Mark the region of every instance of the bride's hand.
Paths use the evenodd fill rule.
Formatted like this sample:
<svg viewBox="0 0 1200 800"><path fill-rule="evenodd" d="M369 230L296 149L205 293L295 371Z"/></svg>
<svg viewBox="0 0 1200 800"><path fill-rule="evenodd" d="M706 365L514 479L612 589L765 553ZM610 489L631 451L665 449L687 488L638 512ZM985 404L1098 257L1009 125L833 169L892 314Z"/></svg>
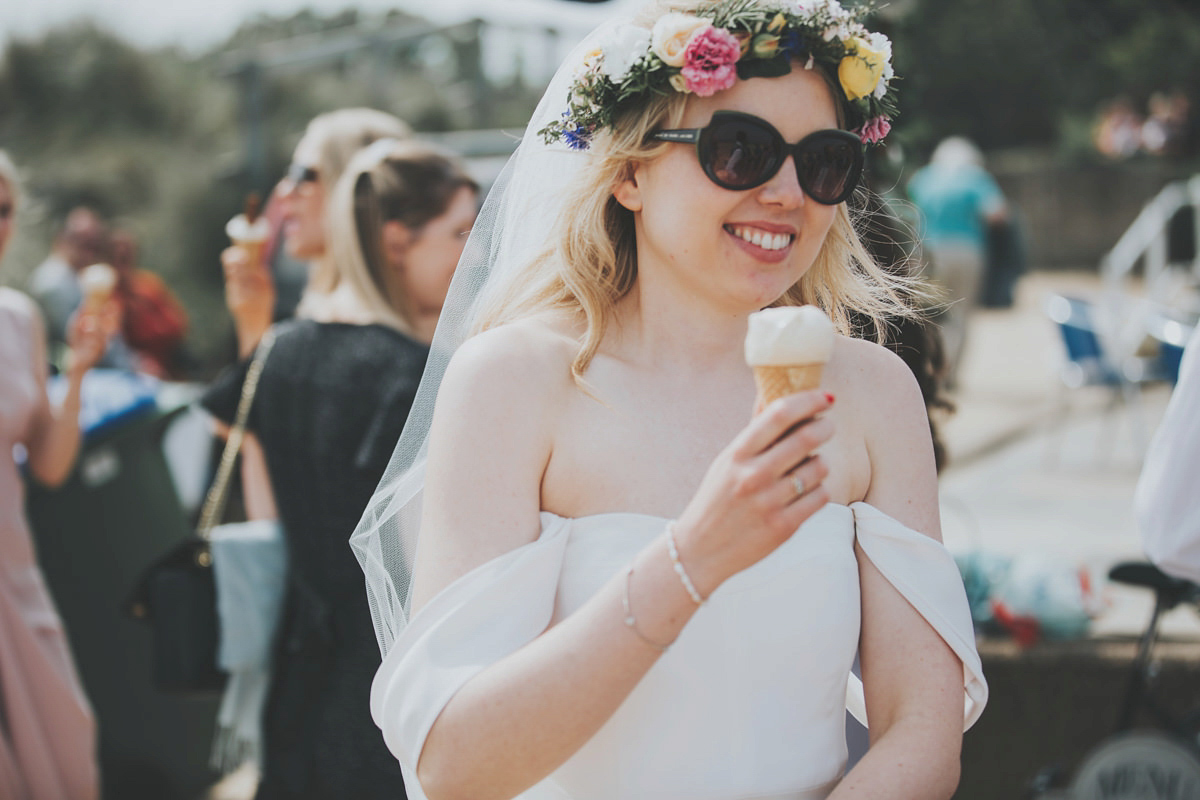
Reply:
<svg viewBox="0 0 1200 800"><path fill-rule="evenodd" d="M826 504L830 497L822 484L829 470L814 451L833 436L833 423L820 415L831 406L832 397L816 391L806 391L777 400L756 417L712 463L693 499L678 520L676 529L680 558L700 593L706 597L729 577L761 560L787 540L808 518ZM804 495L797 495L797 482L803 485Z"/></svg>

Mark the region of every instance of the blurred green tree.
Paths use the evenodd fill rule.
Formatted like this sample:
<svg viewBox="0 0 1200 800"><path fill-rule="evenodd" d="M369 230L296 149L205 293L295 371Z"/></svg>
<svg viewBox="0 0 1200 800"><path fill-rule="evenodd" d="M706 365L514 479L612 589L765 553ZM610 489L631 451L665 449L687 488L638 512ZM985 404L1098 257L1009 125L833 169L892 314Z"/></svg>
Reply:
<svg viewBox="0 0 1200 800"><path fill-rule="evenodd" d="M1183 90L1196 102L1200 97L1200 6L1183 0L917 0L895 27L897 68L905 78L901 86L902 134L922 150L944 136L957 133L969 136L984 148L1055 145L1067 121L1094 115L1101 104L1123 94L1141 105L1153 91Z"/></svg>
<svg viewBox="0 0 1200 800"><path fill-rule="evenodd" d="M195 57L173 49L142 51L94 23L72 24L37 38L12 40L0 55L0 145L11 153L23 172L27 201L20 213L17 237L0 272L0 282L21 286L47 251L56 228L66 211L78 204L92 205L140 237L143 265L162 274L188 307L192 320L189 344L205 374L230 355L230 329L224 309L218 256L226 242L223 223L241 207L246 183L239 95L227 67L264 46L293 50L380 24L352 10L326 16L308 10L286 17L256 16L213 50ZM321 112L354 105L373 105L408 119L419 130L442 130L496 123L475 114L476 87L462 72L475 55L473 41L454 40L437 52L422 51L422 42L385 49L364 48L337 61L268 75L262 96L269 174L281 174L307 121ZM537 87L497 87L497 119L526 118L536 99ZM401 26L415 19L393 11L381 23ZM436 70L425 63L438 56Z"/></svg>

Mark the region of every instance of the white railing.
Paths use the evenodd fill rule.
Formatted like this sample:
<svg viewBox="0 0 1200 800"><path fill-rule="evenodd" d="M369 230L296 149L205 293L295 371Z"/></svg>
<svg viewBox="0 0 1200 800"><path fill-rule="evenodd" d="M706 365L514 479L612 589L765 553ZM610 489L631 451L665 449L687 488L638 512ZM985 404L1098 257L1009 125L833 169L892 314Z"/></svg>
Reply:
<svg viewBox="0 0 1200 800"><path fill-rule="evenodd" d="M1102 318L1099 334L1119 364L1134 358L1146 337L1148 320L1160 319L1165 310L1175 309L1191 320L1200 310L1180 295L1182 286L1200 286L1200 246L1195 247L1191 264L1169 262L1168 231L1170 221L1182 209L1190 207L1194 215L1196 236L1200 240L1200 175L1168 184L1148 203L1100 264L1104 287L1098 311ZM1141 263L1143 283L1140 290L1132 289L1129 280ZM1191 291L1181 293L1194 297Z"/></svg>
<svg viewBox="0 0 1200 800"><path fill-rule="evenodd" d="M1180 209L1191 206L1195 215L1195 229L1200 236L1200 174L1188 180L1177 181L1166 186L1145 207L1113 248L1101 261L1101 273L1110 289L1118 290L1123 282L1144 258L1143 273L1147 295L1152 299L1167 299L1155 297L1158 292L1166 289L1167 283L1165 279L1169 266L1167 235L1169 222ZM1190 270L1195 278L1200 278L1200 247L1196 247Z"/></svg>

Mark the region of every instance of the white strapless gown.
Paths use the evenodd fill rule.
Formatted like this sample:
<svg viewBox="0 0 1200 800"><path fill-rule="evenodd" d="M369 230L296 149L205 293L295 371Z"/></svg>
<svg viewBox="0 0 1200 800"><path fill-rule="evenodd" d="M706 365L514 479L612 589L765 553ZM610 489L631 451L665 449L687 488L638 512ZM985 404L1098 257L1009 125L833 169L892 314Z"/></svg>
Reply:
<svg viewBox="0 0 1200 800"><path fill-rule="evenodd" d="M842 776L846 759L845 708L866 723L861 683L851 674L860 631L860 596L854 541L950 646L963 663L964 729L976 720L987 698L965 593L953 559L940 543L908 528L867 504L827 505L770 557L727 580L695 615L672 646L595 736L553 774L519 797L526 800L823 800ZM574 519L543 513L539 539L477 568L448 587L417 614L386 656L372 687L372 714L403 768L409 798L424 800L414 769L430 727L455 692L479 671L514 651L581 606L665 527L666 519L632 513L610 513Z"/></svg>

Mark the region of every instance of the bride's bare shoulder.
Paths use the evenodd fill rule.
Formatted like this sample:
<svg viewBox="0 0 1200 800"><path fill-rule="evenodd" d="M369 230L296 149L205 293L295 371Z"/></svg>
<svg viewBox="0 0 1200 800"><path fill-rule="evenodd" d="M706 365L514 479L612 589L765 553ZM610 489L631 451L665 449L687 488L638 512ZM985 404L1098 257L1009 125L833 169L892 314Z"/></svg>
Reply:
<svg viewBox="0 0 1200 800"><path fill-rule="evenodd" d="M902 359L891 350L873 342L837 335L828 369L830 389L837 395L839 404L846 405L860 421L879 423L872 426L884 431L893 431L900 420L927 425L923 399L915 377Z"/></svg>
<svg viewBox="0 0 1200 800"><path fill-rule="evenodd" d="M495 327L469 338L455 353L447 369L442 391L464 391L493 403L508 400L542 406L573 386L570 368L579 346L579 328L567 315L548 312Z"/></svg>
<svg viewBox="0 0 1200 800"><path fill-rule="evenodd" d="M902 389L910 380L915 380L904 361L891 350L874 342L841 335L836 335L833 352L830 362L830 369L835 369L842 380L886 390Z"/></svg>

